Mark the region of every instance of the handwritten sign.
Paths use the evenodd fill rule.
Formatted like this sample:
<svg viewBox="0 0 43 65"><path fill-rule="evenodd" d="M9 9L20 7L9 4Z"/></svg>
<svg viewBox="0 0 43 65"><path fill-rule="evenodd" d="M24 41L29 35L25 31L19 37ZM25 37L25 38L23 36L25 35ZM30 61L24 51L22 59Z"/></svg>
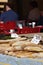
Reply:
<svg viewBox="0 0 43 65"><path fill-rule="evenodd" d="M18 26L21 30L23 28L22 25L23 24L18 24Z"/></svg>
<svg viewBox="0 0 43 65"><path fill-rule="evenodd" d="M32 43L37 44L40 42L41 38L41 36L39 35L34 35L33 39L31 41Z"/></svg>
<svg viewBox="0 0 43 65"><path fill-rule="evenodd" d="M11 38L15 38L19 37L19 35L15 33L11 33Z"/></svg>

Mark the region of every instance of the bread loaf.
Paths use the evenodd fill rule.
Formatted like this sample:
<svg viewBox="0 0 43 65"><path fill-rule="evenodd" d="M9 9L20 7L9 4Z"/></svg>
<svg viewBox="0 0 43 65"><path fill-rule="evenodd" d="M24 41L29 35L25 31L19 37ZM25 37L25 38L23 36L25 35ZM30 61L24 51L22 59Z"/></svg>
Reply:
<svg viewBox="0 0 43 65"><path fill-rule="evenodd" d="M23 49L27 51L31 51L42 52L43 50L43 49L39 47L29 46L28 46Z"/></svg>

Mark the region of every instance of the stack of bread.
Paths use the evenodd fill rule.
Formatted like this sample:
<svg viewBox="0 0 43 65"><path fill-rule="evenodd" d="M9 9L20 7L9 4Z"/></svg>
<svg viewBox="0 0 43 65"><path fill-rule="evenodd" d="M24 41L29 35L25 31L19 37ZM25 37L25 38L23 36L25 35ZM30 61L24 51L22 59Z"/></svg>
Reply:
<svg viewBox="0 0 43 65"><path fill-rule="evenodd" d="M30 40L25 37L26 38L18 38L14 40L10 41L6 40L8 41L4 42L0 41L0 53L3 54L9 55L17 57L21 57L34 58L42 58L43 56L43 44L42 46L43 42L41 42L38 44L31 43Z"/></svg>

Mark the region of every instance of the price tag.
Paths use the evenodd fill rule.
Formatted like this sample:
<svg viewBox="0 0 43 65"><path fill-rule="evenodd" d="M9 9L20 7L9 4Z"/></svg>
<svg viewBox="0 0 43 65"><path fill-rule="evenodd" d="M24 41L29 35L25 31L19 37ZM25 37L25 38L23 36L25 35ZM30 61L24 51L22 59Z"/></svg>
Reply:
<svg viewBox="0 0 43 65"><path fill-rule="evenodd" d="M32 43L37 44L40 42L41 38L41 36L39 35L34 35L33 39L31 41Z"/></svg>
<svg viewBox="0 0 43 65"><path fill-rule="evenodd" d="M18 26L21 30L23 28L22 25L23 24L18 24Z"/></svg>
<svg viewBox="0 0 43 65"><path fill-rule="evenodd" d="M15 33L11 33L11 38L15 38L20 37Z"/></svg>
<svg viewBox="0 0 43 65"><path fill-rule="evenodd" d="M15 31L12 29L10 29L10 33L13 33Z"/></svg>

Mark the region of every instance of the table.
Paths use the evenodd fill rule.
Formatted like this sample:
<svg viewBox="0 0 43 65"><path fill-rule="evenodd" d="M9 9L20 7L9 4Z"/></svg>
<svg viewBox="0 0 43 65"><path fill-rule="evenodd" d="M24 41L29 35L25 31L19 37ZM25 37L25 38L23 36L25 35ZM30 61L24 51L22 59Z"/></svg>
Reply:
<svg viewBox="0 0 43 65"><path fill-rule="evenodd" d="M37 59L27 58L19 58L6 55L4 55L0 54L0 65L43 65L43 58L39 59L41 58ZM4 60L3 61L3 59L4 59Z"/></svg>

